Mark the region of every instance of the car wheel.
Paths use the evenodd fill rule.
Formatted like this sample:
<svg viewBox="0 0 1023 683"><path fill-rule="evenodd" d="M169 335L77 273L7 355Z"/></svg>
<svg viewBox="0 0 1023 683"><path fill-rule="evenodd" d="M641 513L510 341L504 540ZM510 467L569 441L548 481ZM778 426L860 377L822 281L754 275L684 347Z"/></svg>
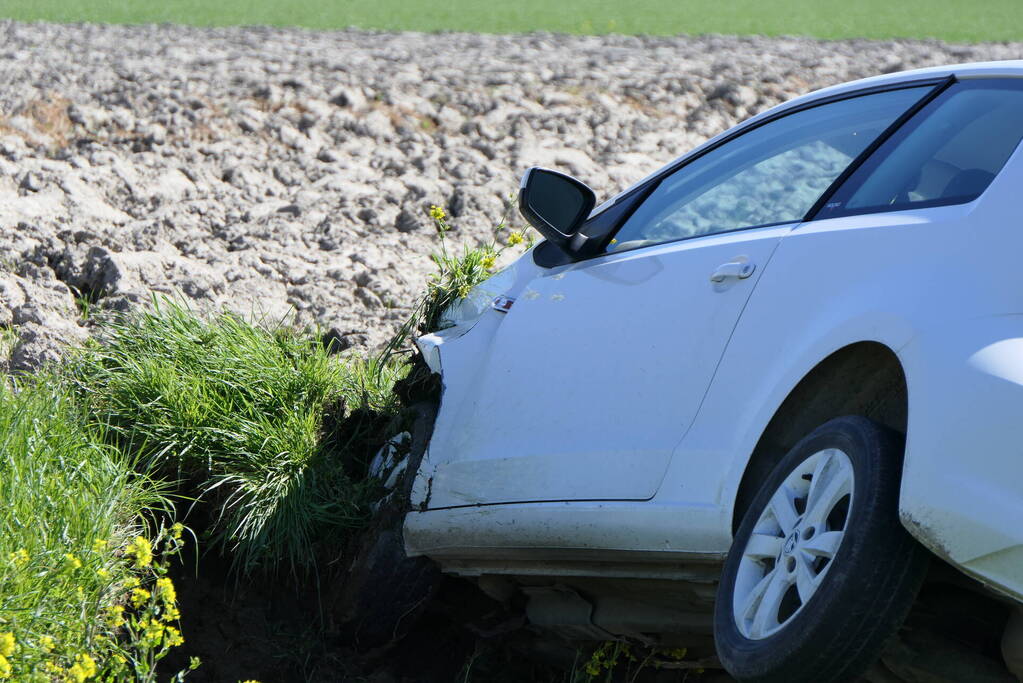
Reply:
<svg viewBox="0 0 1023 683"><path fill-rule="evenodd" d="M923 579L929 555L902 527L897 516L903 448L902 436L863 417L843 417L828 421L798 443L774 468L744 514L725 564L715 605L715 639L719 658L728 672L740 681L758 682L841 681L854 679L868 668L904 620Z"/></svg>

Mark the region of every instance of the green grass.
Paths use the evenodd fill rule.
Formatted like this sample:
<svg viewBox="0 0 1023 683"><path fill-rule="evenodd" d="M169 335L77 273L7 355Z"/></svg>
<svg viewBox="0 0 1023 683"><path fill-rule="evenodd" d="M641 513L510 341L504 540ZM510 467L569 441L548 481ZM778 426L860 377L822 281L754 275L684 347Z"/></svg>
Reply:
<svg viewBox="0 0 1023 683"><path fill-rule="evenodd" d="M46 665L66 671L88 655L105 671L115 655L131 658L133 653L122 648L105 616L106 610L124 599L128 579L136 572L119 557L133 536L144 531L143 521L152 509L165 505L159 486L135 473L130 462L105 442L97 426L90 426L52 377L43 376L14 389L0 380L0 677L11 666L15 680L35 680L27 672L43 673ZM8 647L3 644L3 634L10 634Z"/></svg>
<svg viewBox="0 0 1023 683"><path fill-rule="evenodd" d="M328 355L316 337L281 325L264 327L227 314L205 319L174 303L161 301L152 310L99 320L99 339L74 352L64 364L16 382L0 375L0 680L38 681L68 680L155 681L155 664L180 642L173 588L164 589L169 559L182 548L182 529L170 523L186 514L203 538L200 550L215 549L234 561L237 570L272 576L283 571L302 581L321 559L337 560L351 534L367 518L366 504L377 486L365 474L367 457L402 426L403 414L392 386L409 370L406 361L387 363Z"/></svg>
<svg viewBox="0 0 1023 683"><path fill-rule="evenodd" d="M267 329L226 313L206 321L177 304L163 301L153 312L142 312L105 324L102 343L94 343L71 364L70 380L92 419L106 426L109 440L137 460L142 470L180 483L179 491L198 497L213 544L230 556L240 570L299 573L314 566L319 554L329 551L335 556L350 531L363 523L370 483L348 470L360 471L369 446L379 446L386 438L386 423L398 419L399 408L390 388L404 370L395 363L384 368L354 358L343 362L329 355L315 339L280 326Z"/></svg>
<svg viewBox="0 0 1023 683"><path fill-rule="evenodd" d="M475 0L439 0L431 3L412 0L310 0L304 3L293 0L161 0L0 0L0 17L31 21L140 23L169 22L211 26L234 25L289 25L324 29L354 26L369 29L511 33L541 30L585 34L615 33L664 35L717 33L730 34L809 35L822 38L875 37L937 38L965 42L1023 40L1023 4L1017 0L986 0L981 5L963 0L858 0L729 0L636 0L626 3L615 0L520 0L498 3Z"/></svg>

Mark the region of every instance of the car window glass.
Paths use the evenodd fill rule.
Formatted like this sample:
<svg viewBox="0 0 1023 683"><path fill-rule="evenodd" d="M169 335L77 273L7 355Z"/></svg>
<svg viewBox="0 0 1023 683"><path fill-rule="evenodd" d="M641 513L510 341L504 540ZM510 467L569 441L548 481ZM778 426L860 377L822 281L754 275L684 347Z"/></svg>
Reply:
<svg viewBox="0 0 1023 683"><path fill-rule="evenodd" d="M1023 84L1015 80L975 80L955 84L921 110L917 116L888 140L845 182L816 217L823 218L862 213L964 203L976 199L989 185L1023 137Z"/></svg>
<svg viewBox="0 0 1023 683"><path fill-rule="evenodd" d="M928 85L853 97L806 109L767 123L697 158L666 178L621 227L607 249L614 251L713 233L800 220L856 156L903 113L932 89Z"/></svg>

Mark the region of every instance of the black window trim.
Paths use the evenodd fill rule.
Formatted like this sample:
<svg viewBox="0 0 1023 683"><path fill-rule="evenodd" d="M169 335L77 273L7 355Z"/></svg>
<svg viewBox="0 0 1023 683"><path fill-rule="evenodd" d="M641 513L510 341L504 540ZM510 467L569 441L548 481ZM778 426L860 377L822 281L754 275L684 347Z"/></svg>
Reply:
<svg viewBox="0 0 1023 683"><path fill-rule="evenodd" d="M784 109L757 120L741 124L716 142L697 152L686 155L665 167L660 172L618 197L616 202L585 222L596 221L606 211L640 193L648 194L666 178L707 154L753 130L790 115L836 102L884 92L928 86L933 87L904 112L863 151L824 192L804 218L762 225L748 226L718 232L682 237L623 251L605 252L606 246L643 201L637 201L630 211L621 216L599 241L599 249L593 253L572 256L563 253L564 259L536 253L547 250L534 249L534 262L540 256L546 263L536 262L544 268L630 252L639 249L747 230L808 222L859 166L863 164L876 149L925 106L948 87L957 81L956 75L951 75L911 79L876 85L817 98Z"/></svg>
<svg viewBox="0 0 1023 683"><path fill-rule="evenodd" d="M803 222L813 221L835 194L867 160L873 156L883 144L889 140L893 135L924 108L954 84L958 81L955 75L951 75L940 81L938 85L930 91L898 118L870 144L846 168L824 192L803 218ZM864 211L863 213L875 213L879 211ZM898 209L888 209L893 211Z"/></svg>
<svg viewBox="0 0 1023 683"><path fill-rule="evenodd" d="M835 220L851 217L876 214L892 213L971 204L979 199L986 192L987 188L978 195L964 195L945 197L928 200L859 207L852 209L844 209L839 213L822 216L817 216L827 206L827 202L847 183L862 164L868 161L870 157L858 160L855 168L850 167L848 175L844 173L840 184L833 188L829 188L829 195L809 212L803 222L823 220ZM1000 82L1020 80L1020 75L999 74L977 74L959 78L951 76L946 84L928 95L925 101L920 102L917 113L936 99L956 83L975 83L979 81L993 81ZM884 143L900 129L895 129L878 141L873 153L877 152ZM1010 154L1010 158L1023 143L1021 140ZM995 177L1004 170L1004 164ZM902 124L910 122L911 117Z"/></svg>
<svg viewBox="0 0 1023 683"><path fill-rule="evenodd" d="M908 203L879 205L863 207L844 211L837 215L833 215L812 219L812 221L829 220L835 220L866 215L892 213L962 205L975 201L979 197L970 195L960 195ZM799 223L811 222L810 219Z"/></svg>

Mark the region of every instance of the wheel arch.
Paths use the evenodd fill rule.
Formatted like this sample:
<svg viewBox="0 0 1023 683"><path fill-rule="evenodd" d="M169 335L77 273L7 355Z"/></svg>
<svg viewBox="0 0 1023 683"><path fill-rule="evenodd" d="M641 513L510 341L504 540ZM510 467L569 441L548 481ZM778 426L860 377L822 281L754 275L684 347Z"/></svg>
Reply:
<svg viewBox="0 0 1023 683"><path fill-rule="evenodd" d="M820 361L796 383L777 408L761 434L745 467L733 505L731 529L734 533L744 513L757 491L756 485L800 439L828 420L844 415L861 415L877 421L902 433L906 432L908 412L908 395L906 375L901 362L895 352L885 344L874 341L860 341L840 348Z"/></svg>

